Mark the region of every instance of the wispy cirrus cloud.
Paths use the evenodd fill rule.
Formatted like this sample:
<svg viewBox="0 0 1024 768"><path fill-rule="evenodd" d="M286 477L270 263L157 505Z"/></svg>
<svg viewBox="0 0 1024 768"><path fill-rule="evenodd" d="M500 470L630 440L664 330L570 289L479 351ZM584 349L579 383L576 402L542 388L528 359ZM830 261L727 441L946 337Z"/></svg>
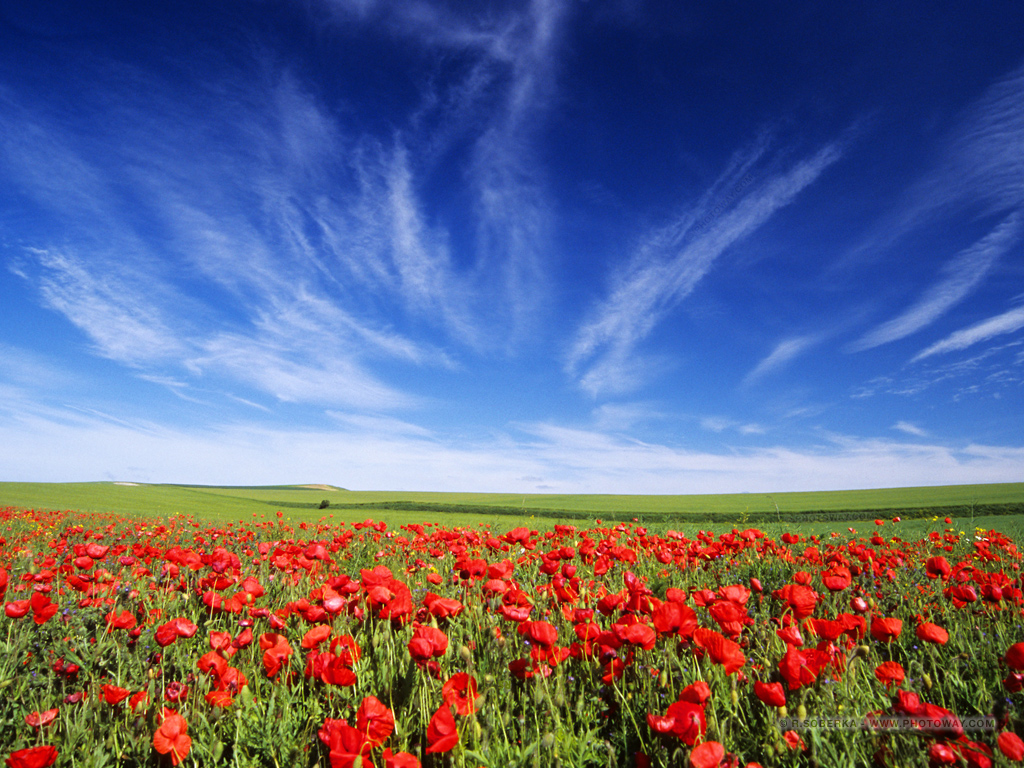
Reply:
<svg viewBox="0 0 1024 768"><path fill-rule="evenodd" d="M416 210L405 155L399 150L370 165L339 150L349 141L343 130L287 72L265 82L265 101L242 104L201 95L192 103L180 104L173 89L139 71L148 88L121 95L118 131L107 131L105 122L92 123L91 132L71 131L49 108L2 94L12 108L0 117L0 164L55 231L83 232L73 249L54 246L52 235L40 230L37 246L23 249L10 268L33 286L45 305L62 314L88 337L96 353L132 367L151 381L175 381L172 391L184 396L184 381L208 375L250 387L284 401L390 408L415 401L372 374L368 360L390 359L413 365L452 365L452 357L437 345L395 329L394 308L459 342L473 339L473 321L466 309L470 288L454 273L440 234L429 229ZM352 183L345 194L333 196L325 178L348 177ZM367 231L359 212L368 210L381 231Z"/></svg>
<svg viewBox="0 0 1024 768"><path fill-rule="evenodd" d="M483 273L496 272L501 275L509 302L509 318L513 340L537 325L537 309L543 306L550 289L544 259L548 256L551 233L550 208L539 163L533 144L554 91L560 23L568 12L568 5L560 0L534 0L509 33L502 36L500 50L509 57L509 80L502 107L476 143L469 176L477 195L479 268Z"/></svg>
<svg viewBox="0 0 1024 768"><path fill-rule="evenodd" d="M892 428L913 436L923 438L928 436L928 432L914 424L903 420L901 420L894 424Z"/></svg>
<svg viewBox="0 0 1024 768"><path fill-rule="evenodd" d="M970 109L951 139L946 159L933 182L928 183L937 201L944 195L974 205L981 203L989 213L1021 208L1024 204L1024 63L990 87Z"/></svg>
<svg viewBox="0 0 1024 768"><path fill-rule="evenodd" d="M820 342L822 337L813 335L785 339L778 343L776 347L747 374L743 381L744 385L750 385L781 368Z"/></svg>
<svg viewBox="0 0 1024 768"><path fill-rule="evenodd" d="M538 322L538 310L544 306L550 283L547 264L553 225L542 165L535 148L556 88L562 28L572 6L563 0L539 0L485 13L439 2L386 4L348 0L327 0L326 4L343 23L375 25L428 50L459 53L473 62L440 93L425 87L422 105L399 132L403 146L415 148L423 166L443 156L451 140L469 140L471 148L465 177L473 199L475 247L471 271L465 276L482 294L502 294L502 301L481 302L477 307L489 323L492 339L503 333L507 338L497 343L510 352ZM404 212L422 209L421 203L406 195ZM478 334L471 339L478 344L483 340Z"/></svg>
<svg viewBox="0 0 1024 768"><path fill-rule="evenodd" d="M578 331L568 355L567 371L578 378L581 387L592 394L628 391L638 384L635 348L663 318L691 293L721 255L731 246L752 234L839 159L843 148L834 142L784 169L764 168L762 161L769 151L769 137L763 137L753 148L735 155L728 169L695 206L682 212L674 221L646 235L626 267L614 278L608 297L601 301Z"/></svg>
<svg viewBox="0 0 1024 768"><path fill-rule="evenodd" d="M101 267L95 269L80 258L68 254L32 248L31 252L42 268L38 277L38 286L44 305L62 314L88 336L97 352L104 357L134 366L138 366L179 357L186 349L172 321L159 307L147 275L126 267L113 274Z"/></svg>
<svg viewBox="0 0 1024 768"><path fill-rule="evenodd" d="M998 259L1020 242L1022 231L1022 217L1020 211L1014 211L1007 216L986 236L970 247L962 251L943 267L943 278L927 289L918 301L898 316L878 326L864 335L848 348L854 352L863 351L904 338L926 327L966 298L987 276Z"/></svg>
<svg viewBox="0 0 1024 768"><path fill-rule="evenodd" d="M1014 308L1008 311L955 332L918 353L910 362L916 362L938 354L966 349L971 346L998 336L1014 332L1024 327L1024 306Z"/></svg>
<svg viewBox="0 0 1024 768"><path fill-rule="evenodd" d="M860 257L884 252L910 233L933 222L937 216L966 212L993 216L1021 210L1024 206L1024 63L988 88L980 97L967 106L940 146L934 165L909 187L902 202L894 207L894 212L883 219L873 233L855 251Z"/></svg>

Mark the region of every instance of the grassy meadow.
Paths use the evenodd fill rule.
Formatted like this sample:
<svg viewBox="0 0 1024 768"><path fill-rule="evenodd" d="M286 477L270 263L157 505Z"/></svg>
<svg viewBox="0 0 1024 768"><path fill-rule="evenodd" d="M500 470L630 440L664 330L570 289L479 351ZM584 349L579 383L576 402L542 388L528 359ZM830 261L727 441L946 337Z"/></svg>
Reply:
<svg viewBox="0 0 1024 768"><path fill-rule="evenodd" d="M953 517L962 528L979 526L1016 534L1024 515L1024 483L895 488L890 489L762 494L670 495L525 494L356 491L320 484L241 487L101 482L79 483L0 483L0 506L91 512L113 512L130 516L167 516L183 512L216 523L284 513L291 522L385 520L393 527L428 520L446 526L475 526L481 523L507 529L521 525L547 530L559 523L588 525L599 519L606 523L639 521L653 530L677 529L684 532L737 526L788 527L797 524L810 532L841 530L875 518L901 516L909 535L928 528L935 518Z"/></svg>

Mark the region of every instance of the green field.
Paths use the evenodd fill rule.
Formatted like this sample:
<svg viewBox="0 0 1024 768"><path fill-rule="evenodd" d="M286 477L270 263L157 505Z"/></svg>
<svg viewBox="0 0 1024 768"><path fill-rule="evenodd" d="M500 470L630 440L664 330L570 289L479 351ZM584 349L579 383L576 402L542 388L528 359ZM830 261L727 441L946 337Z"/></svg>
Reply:
<svg viewBox="0 0 1024 768"><path fill-rule="evenodd" d="M329 486L300 486L220 487L159 484L85 483L6 483L0 483L0 506L158 516L186 513L213 522L273 516L279 510L292 522L313 522L326 517L333 522L384 519L392 526L429 521L448 526L487 523L503 529L521 525L548 528L556 523L592 525L597 518L607 523L638 521L657 529L719 526L818 525L824 530L842 528L879 517L897 517L927 525L935 517L955 517L959 525L1019 526L1024 519L1024 483L946 486L807 493L693 495L564 495L351 491ZM323 500L330 506L320 509Z"/></svg>

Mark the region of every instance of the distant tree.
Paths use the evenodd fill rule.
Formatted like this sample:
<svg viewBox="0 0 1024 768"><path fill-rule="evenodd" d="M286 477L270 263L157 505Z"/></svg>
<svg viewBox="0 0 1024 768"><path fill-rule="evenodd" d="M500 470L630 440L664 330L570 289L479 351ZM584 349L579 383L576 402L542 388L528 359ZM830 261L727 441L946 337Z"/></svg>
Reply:
<svg viewBox="0 0 1024 768"><path fill-rule="evenodd" d="M324 509L328 508L330 503L329 500L325 499L321 501L319 505L319 509Z"/></svg>

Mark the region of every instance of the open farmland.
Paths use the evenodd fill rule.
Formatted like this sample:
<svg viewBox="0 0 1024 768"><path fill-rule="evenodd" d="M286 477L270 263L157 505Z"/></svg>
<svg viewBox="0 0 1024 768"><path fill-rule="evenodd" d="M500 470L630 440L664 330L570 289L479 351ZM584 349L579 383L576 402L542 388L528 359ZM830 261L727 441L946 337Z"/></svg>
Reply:
<svg viewBox="0 0 1024 768"><path fill-rule="evenodd" d="M187 513L205 520L229 521L283 511L294 521L314 522L323 517L335 520L358 520L366 517L383 518L398 525L430 519L448 525L500 522L510 527L530 523L547 527L560 522L584 523L596 519L612 522L640 522L655 526L795 523L838 523L898 516L906 520L948 516L964 519L1024 514L1024 483L969 485L805 493L694 495L564 495L353 491L322 485L235 487L99 483L0 483L0 504L29 508L153 515ZM326 509L319 508L323 501L330 503Z"/></svg>

